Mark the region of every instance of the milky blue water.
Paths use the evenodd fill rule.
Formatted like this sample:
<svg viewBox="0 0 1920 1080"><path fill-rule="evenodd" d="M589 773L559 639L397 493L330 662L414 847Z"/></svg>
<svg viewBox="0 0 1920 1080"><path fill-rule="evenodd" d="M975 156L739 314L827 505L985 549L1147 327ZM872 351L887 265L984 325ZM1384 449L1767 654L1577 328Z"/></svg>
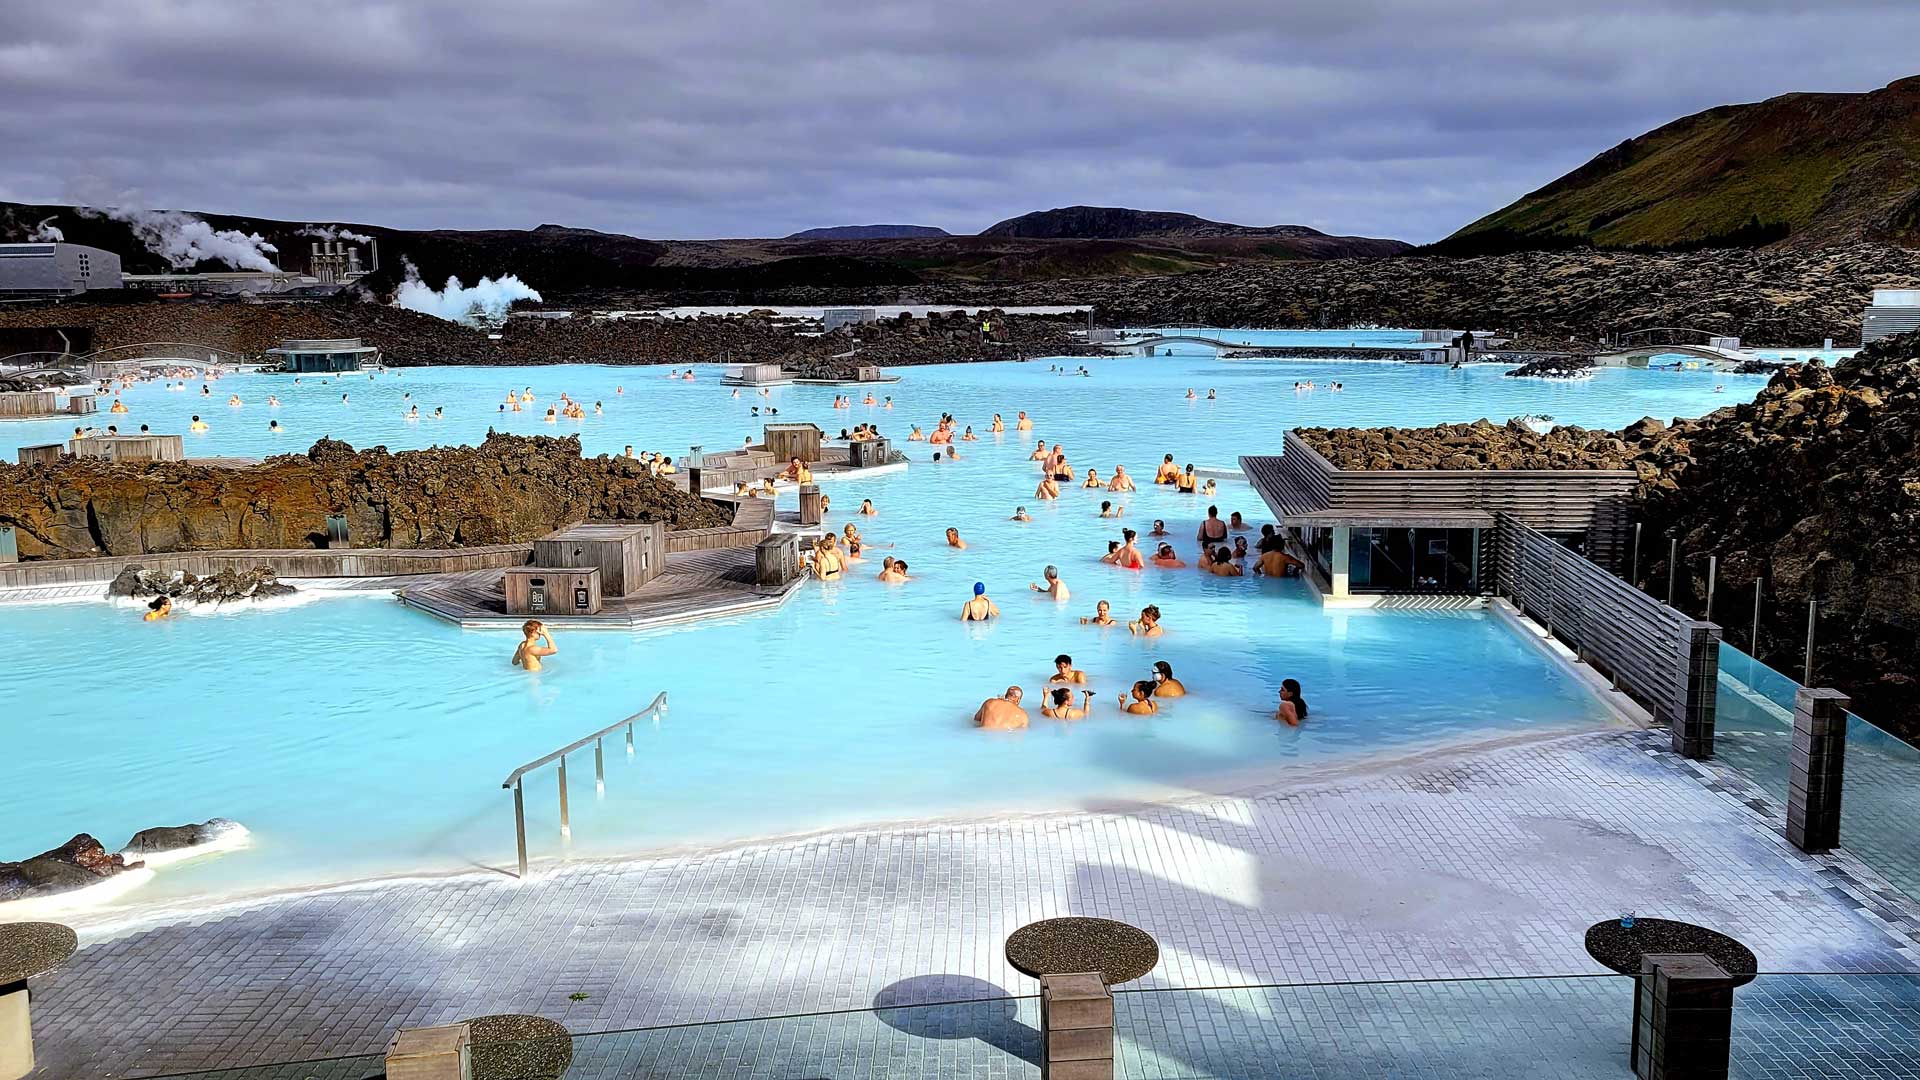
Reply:
<svg viewBox="0 0 1920 1080"><path fill-rule="evenodd" d="M0 607L7 754L0 757L0 859L33 853L87 830L114 847L139 828L226 815L255 830L252 849L169 868L125 902L511 861L511 797L498 786L512 768L670 693L670 715L641 731L634 758L610 750L605 797L595 797L590 754L573 761L573 845L561 848L551 771L527 785L534 857L631 852L872 822L1104 804L1312 774L1362 755L1602 722L1598 704L1487 615L1324 612L1298 582L1203 577L1190 570L1125 572L1096 561L1117 528L1096 515L1103 494L1070 487L1058 503L1036 503L1030 438L1012 433L962 445L962 461L933 464L925 444L902 444L914 461L909 471L830 482L835 527L856 519L874 550L845 582L807 585L779 611L662 631L562 633L546 671L531 676L509 666L510 635L455 629L377 594L141 622L136 611L99 600ZM1204 502L1147 484L1162 453L1205 466L1276 449L1289 425L1432 423L1542 413L1590 426L1697 413L1752 397L1762 378L1609 370L1577 384L1501 378L1498 368L1216 359L1201 349L1172 357L1059 361L1093 376L1051 374L1048 361L903 369L892 408L831 409L834 388L782 387L761 402L834 431L869 418L897 438L949 410L984 434L994 413L1030 412L1041 440L1062 439L1079 469L1125 463L1147 489L1121 500L1141 532L1162 517L1188 561ZM150 384L127 390L118 423L179 432L188 413L212 414L192 454L252 456L301 450L320 434L396 449L476 440L491 425L520 433L580 433L588 453L733 445L758 428L750 392L735 400L706 365L693 383L663 379L667 367L416 368L367 380L233 375L212 385L218 404ZM983 734L967 721L982 699L1019 683L1034 700L1057 652L1069 652L1100 693L1093 718ZM1153 717L1121 717L1112 699L1161 658L1194 690ZM548 426L536 412L500 417L494 403L529 385L545 404L559 392L606 403L604 415ZM1150 602L1164 610L1167 636L1148 641L1077 622L1103 597L1123 620ZM1313 708L1304 728L1271 720L1280 679L1300 678ZM974 581L986 582L1004 617L984 627L956 619ZM1257 523L1269 518L1251 491L1234 482L1212 501ZM1027 591L1052 562L1074 595L1061 605ZM914 581L893 587L871 579L884 553L907 558ZM48 423L0 424L7 446L53 440ZM403 421L408 401L447 409L444 421ZM949 524L970 541L964 552L942 546ZM877 518L850 518L861 497L875 500ZM1022 503L1035 521L1005 520ZM289 434L265 433L271 415Z"/></svg>

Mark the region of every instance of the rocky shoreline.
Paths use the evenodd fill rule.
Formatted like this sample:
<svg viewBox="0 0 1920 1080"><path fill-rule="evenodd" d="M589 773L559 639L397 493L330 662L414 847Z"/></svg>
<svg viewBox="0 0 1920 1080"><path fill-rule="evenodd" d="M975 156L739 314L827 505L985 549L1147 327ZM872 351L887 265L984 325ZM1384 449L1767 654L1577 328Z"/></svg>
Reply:
<svg viewBox="0 0 1920 1080"><path fill-rule="evenodd" d="M174 462L123 464L69 457L50 465L0 465L0 524L13 525L23 560L249 548L313 548L323 545L328 515L344 514L356 546L400 548L454 548L528 541L580 520L662 521L677 529L725 526L731 513L649 474L642 462L622 457L582 457L579 439L491 434L480 444L392 453L381 447L358 451L344 443L322 439L305 455L282 455L243 469Z"/></svg>

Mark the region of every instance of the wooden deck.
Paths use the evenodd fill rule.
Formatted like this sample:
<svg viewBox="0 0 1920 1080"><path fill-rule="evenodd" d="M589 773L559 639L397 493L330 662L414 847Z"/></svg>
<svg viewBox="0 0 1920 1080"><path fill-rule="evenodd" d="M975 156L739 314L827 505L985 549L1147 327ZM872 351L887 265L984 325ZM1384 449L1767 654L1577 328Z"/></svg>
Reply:
<svg viewBox="0 0 1920 1080"><path fill-rule="evenodd" d="M629 596L604 599L602 611L592 616L558 615L541 620L555 629L638 629L775 608L798 589L804 578L777 589L756 586L755 550L749 546L669 553L665 572ZM481 570L443 575L397 590L401 603L466 628L518 628L528 617L506 613L501 570Z"/></svg>

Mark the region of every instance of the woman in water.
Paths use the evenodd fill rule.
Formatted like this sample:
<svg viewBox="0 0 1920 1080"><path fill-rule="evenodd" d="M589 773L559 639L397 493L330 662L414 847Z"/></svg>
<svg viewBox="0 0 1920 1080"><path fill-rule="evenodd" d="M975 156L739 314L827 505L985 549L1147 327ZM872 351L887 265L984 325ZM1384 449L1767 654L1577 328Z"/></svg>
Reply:
<svg viewBox="0 0 1920 1080"><path fill-rule="evenodd" d="M1153 700L1154 686L1152 682L1142 680L1134 683L1130 691L1119 695L1119 703L1122 712L1134 715L1149 715L1157 712L1157 703Z"/></svg>
<svg viewBox="0 0 1920 1080"><path fill-rule="evenodd" d="M995 413L990 431L997 433L1001 433L1005 431L1005 426L1000 414Z"/></svg>
<svg viewBox="0 0 1920 1080"><path fill-rule="evenodd" d="M1179 476L1179 469L1174 463L1174 456L1170 453L1164 456L1163 461L1158 468L1155 476L1154 483L1163 485L1176 483Z"/></svg>
<svg viewBox="0 0 1920 1080"><path fill-rule="evenodd" d="M557 648L540 620L529 620L523 624L523 639L512 656L511 663L529 672L542 670L542 658L557 654Z"/></svg>
<svg viewBox="0 0 1920 1080"><path fill-rule="evenodd" d="M1152 667L1152 677L1155 684L1154 696L1159 697L1179 697L1188 694L1184 684L1174 677L1172 669L1168 662L1161 660L1154 663Z"/></svg>
<svg viewBox="0 0 1920 1080"><path fill-rule="evenodd" d="M1123 544L1115 554L1114 564L1124 569L1139 570L1144 568L1145 560L1136 543L1137 533L1131 529L1123 529Z"/></svg>
<svg viewBox="0 0 1920 1080"><path fill-rule="evenodd" d="M1073 692L1070 688L1062 686L1053 688L1049 691L1040 711L1044 717L1067 720L1076 720L1088 716L1093 690L1081 690L1082 700L1080 707L1074 707L1071 700Z"/></svg>
<svg viewBox="0 0 1920 1080"><path fill-rule="evenodd" d="M143 615L143 621L151 622L167 618L171 613L172 608L171 599L165 596L158 596L148 606L148 610Z"/></svg>
<svg viewBox="0 0 1920 1080"><path fill-rule="evenodd" d="M877 512L870 498L863 501L857 513L863 516L876 516Z"/></svg>
<svg viewBox="0 0 1920 1080"><path fill-rule="evenodd" d="M964 604L961 617L962 621L985 621L1000 615L997 607L986 595L986 588L983 582L976 582L973 587L973 597Z"/></svg>
<svg viewBox="0 0 1920 1080"><path fill-rule="evenodd" d="M1183 472L1177 475L1174 482L1178 492L1192 494L1196 492L1198 487L1198 481L1193 463L1188 463Z"/></svg>
<svg viewBox="0 0 1920 1080"><path fill-rule="evenodd" d="M1163 632L1160 622L1161 613L1157 606L1150 604L1143 608L1137 620L1128 623L1128 627L1131 633L1137 636L1160 636Z"/></svg>
<svg viewBox="0 0 1920 1080"><path fill-rule="evenodd" d="M1086 477L1082 485L1085 489L1098 489L1104 486L1097 476L1097 469L1090 467L1087 472Z"/></svg>
<svg viewBox="0 0 1920 1080"><path fill-rule="evenodd" d="M1099 511L1099 518L1116 518L1121 516L1124 512L1124 507L1115 507L1111 501L1102 501Z"/></svg>
<svg viewBox="0 0 1920 1080"><path fill-rule="evenodd" d="M816 541L813 564L814 576L823 581L834 580L840 577L845 569L845 560L837 548L835 535L829 532L823 535Z"/></svg>
<svg viewBox="0 0 1920 1080"><path fill-rule="evenodd" d="M1298 727L1308 716L1308 706L1303 697L1300 683L1296 679L1288 678L1283 680L1275 717L1289 726Z"/></svg>

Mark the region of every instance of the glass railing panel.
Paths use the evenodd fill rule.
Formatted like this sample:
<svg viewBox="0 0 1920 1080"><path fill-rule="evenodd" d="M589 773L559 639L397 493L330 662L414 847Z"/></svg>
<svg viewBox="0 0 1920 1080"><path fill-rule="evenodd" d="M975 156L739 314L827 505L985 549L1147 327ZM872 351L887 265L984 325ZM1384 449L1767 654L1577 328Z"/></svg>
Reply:
<svg viewBox="0 0 1920 1080"><path fill-rule="evenodd" d="M1920 902L1920 812L1920 750L1858 716L1848 713L1840 830L1840 844L1890 881L1914 901Z"/></svg>
<svg viewBox="0 0 1920 1080"><path fill-rule="evenodd" d="M1920 975L1765 974L1735 991L1732 1024L1731 1076L1745 1080L1802 1080L1807 1077L1892 1078L1920 1076Z"/></svg>
<svg viewBox="0 0 1920 1080"><path fill-rule="evenodd" d="M1792 715L1798 683L1725 643L1720 646L1714 745L1714 759L1760 786L1784 809L1787 797L1792 733Z"/></svg>

